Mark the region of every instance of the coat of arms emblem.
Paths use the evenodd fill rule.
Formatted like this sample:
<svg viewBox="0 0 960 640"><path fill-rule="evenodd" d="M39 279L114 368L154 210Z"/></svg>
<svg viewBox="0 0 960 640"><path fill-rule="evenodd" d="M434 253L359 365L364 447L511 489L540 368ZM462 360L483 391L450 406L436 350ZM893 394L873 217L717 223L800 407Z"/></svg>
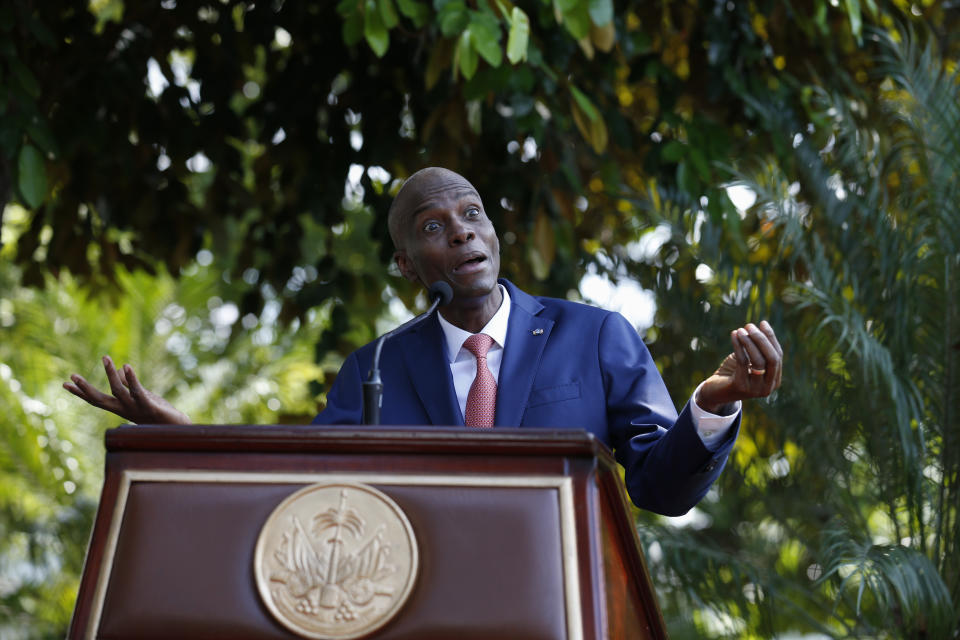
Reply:
<svg viewBox="0 0 960 640"><path fill-rule="evenodd" d="M418 554L412 527L404 514L392 499L371 486L348 483L308 486L285 499L271 514L260 533L254 557L254 573L260 595L268 609L281 624L303 637L325 640L342 640L362 637L384 625L398 612L411 592L417 574Z"/></svg>

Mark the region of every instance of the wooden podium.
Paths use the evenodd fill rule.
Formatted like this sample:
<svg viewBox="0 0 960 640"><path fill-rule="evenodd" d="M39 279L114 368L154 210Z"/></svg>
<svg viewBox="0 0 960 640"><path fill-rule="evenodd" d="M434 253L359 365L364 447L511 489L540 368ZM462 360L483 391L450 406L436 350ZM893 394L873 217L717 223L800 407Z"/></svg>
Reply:
<svg viewBox="0 0 960 640"><path fill-rule="evenodd" d="M69 634L69 638L295 638L299 636L281 623L260 595L254 565L261 560L257 542L271 514L293 494L318 484L367 485L391 499L410 523L419 555L406 600L379 630L349 637L421 640L550 640L667 638L663 620L650 582L615 463L608 449L584 431L537 429L389 428L286 426L123 426L106 433L106 477ZM328 508L323 525L348 523L330 520ZM331 554L341 550L330 538Z"/></svg>

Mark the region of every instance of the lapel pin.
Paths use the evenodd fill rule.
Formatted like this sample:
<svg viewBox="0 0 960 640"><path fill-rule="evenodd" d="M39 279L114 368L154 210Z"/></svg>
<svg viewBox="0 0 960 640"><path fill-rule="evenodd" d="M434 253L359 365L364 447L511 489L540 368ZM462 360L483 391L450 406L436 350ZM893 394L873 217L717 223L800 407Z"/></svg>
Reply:
<svg viewBox="0 0 960 640"><path fill-rule="evenodd" d="M545 332L542 328L538 328L531 331L532 335L537 336L541 335Z"/></svg>

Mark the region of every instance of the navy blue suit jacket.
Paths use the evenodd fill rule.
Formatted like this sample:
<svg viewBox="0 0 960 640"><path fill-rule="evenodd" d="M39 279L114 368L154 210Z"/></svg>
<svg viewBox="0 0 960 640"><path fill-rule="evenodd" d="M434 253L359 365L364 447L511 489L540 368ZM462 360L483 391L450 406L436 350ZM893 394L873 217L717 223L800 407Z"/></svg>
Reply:
<svg viewBox="0 0 960 640"><path fill-rule="evenodd" d="M563 300L530 296L503 279L512 303L498 385L495 425L501 426L587 429L613 449L617 461L624 466L627 491L637 506L667 515L683 514L699 501L722 470L739 428L739 417L724 442L713 453L705 448L693 425L687 405L679 416L647 348L633 328L621 314ZM463 417L456 398L441 327L436 316L384 342L380 367L384 388L380 422L392 425L464 425ZM317 424L358 424L362 416L362 383L371 365L373 342L348 356L327 396L327 407L313 422Z"/></svg>

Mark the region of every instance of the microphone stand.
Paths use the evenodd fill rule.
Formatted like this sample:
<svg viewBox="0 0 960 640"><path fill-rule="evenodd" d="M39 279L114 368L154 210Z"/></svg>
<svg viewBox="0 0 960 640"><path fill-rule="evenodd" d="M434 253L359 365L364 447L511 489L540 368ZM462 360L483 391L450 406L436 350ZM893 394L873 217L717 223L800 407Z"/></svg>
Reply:
<svg viewBox="0 0 960 640"><path fill-rule="evenodd" d="M439 306L448 304L452 299L453 295L451 287L445 282L439 281L430 285L428 292L432 302L427 311L381 336L376 343L371 368L362 389L363 401L362 423L366 425L379 425L383 388L379 367L380 354L385 340L421 322L431 315Z"/></svg>

